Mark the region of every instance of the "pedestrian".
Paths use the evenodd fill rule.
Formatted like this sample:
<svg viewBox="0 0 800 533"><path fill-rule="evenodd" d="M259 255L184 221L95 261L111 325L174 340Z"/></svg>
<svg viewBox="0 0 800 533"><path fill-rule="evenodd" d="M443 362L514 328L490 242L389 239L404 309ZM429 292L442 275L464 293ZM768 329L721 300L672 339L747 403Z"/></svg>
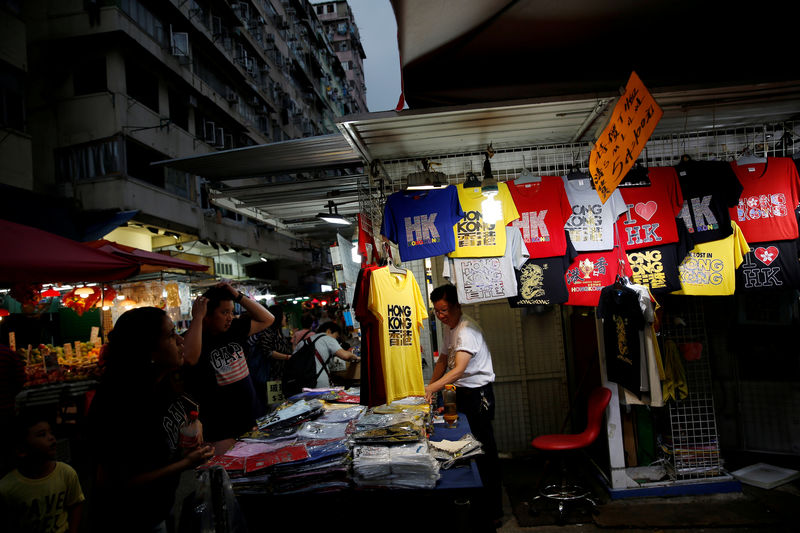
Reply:
<svg viewBox="0 0 800 533"><path fill-rule="evenodd" d="M292 353L296 348L298 343L313 332L312 325L315 318L309 313L304 313L301 317L301 329L295 331L291 338L292 348Z"/></svg>
<svg viewBox="0 0 800 533"><path fill-rule="evenodd" d="M214 453L211 446L201 445L187 451L180 448L180 427L188 422L188 414L197 405L179 392L174 377L183 360L183 338L177 334L173 323L164 310L153 307L142 307L127 311L120 316L109 335L109 340L104 352L105 370L96 394L90 405L89 419L90 435L96 467L95 484L89 516L94 531L166 532L181 472L202 464Z"/></svg>
<svg viewBox="0 0 800 533"><path fill-rule="evenodd" d="M17 467L0 480L0 530L17 533L32 533L45 532L61 533L78 531L84 497L76 471L70 465L56 460L57 441L46 418L35 413L27 413L18 416L13 425L12 433L16 451Z"/></svg>
<svg viewBox="0 0 800 533"><path fill-rule="evenodd" d="M268 310L274 317L274 321L268 328L257 334L254 349L248 362L256 391L261 398L267 399L267 390L266 385L267 381L276 381L280 383L283 378L283 370L286 362L291 356L292 352L289 339L282 334L287 321L287 318L281 306L277 305L268 306Z"/></svg>
<svg viewBox="0 0 800 533"><path fill-rule="evenodd" d="M274 317L268 310L224 281L211 288L195 301L192 311L193 319L185 335L185 359L187 364L184 374L187 389L199 403L199 415L207 441L215 443L215 454L223 454L234 442L236 438L253 428L256 420L263 412L265 399L260 399L256 393L247 363L247 339L265 329L273 323ZM239 304L248 312L247 317L234 318L235 303Z"/></svg>
<svg viewBox="0 0 800 533"><path fill-rule="evenodd" d="M466 416L473 436L481 442L484 453L476 461L487 496L488 513L496 525L502 521L502 486L498 453L492 426L495 408L493 388L494 375L491 354L483 336L483 332L474 320L462 312L455 285L445 284L433 290L430 296L436 316L444 325L444 349L436 364L430 381L425 390L426 400L430 403L433 395L444 389L446 384L455 384L457 409Z"/></svg>
<svg viewBox="0 0 800 533"><path fill-rule="evenodd" d="M331 385L330 378L330 374L334 357L347 361L357 362L361 359L351 352L342 348L338 341L341 333L341 328L333 322L327 322L319 325L319 332L308 337L316 343L314 345L323 362L327 363L323 372L323 366L319 359L316 359L316 371L318 376L316 388L329 388Z"/></svg>

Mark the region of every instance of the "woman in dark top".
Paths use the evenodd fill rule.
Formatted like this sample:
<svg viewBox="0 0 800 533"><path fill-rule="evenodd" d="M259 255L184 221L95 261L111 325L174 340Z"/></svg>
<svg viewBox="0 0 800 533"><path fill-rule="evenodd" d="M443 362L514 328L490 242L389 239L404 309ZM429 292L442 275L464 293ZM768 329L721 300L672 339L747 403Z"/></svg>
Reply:
<svg viewBox="0 0 800 533"><path fill-rule="evenodd" d="M215 443L215 454L222 454L232 445L236 438L253 428L256 419L263 406L255 391L246 360L247 338L263 330L273 323L274 316L259 303L250 299L227 283L221 283L206 291L195 303L192 311L193 319L185 335L185 359L188 366L185 370L186 388L199 402L199 417L202 423L206 440ZM235 303L240 303L248 313L248 317L234 318Z"/></svg>
<svg viewBox="0 0 800 533"><path fill-rule="evenodd" d="M282 329L286 324L287 319L280 305L273 305L268 307L269 312L276 318L271 325L258 335L254 357L262 358L262 363L268 365L268 371L264 383L256 383L256 386L265 386L266 379L273 381L281 381L283 377L283 370L286 362L291 356L292 351L289 340L282 334ZM266 389L264 389L264 397L266 397Z"/></svg>
<svg viewBox="0 0 800 533"><path fill-rule="evenodd" d="M203 463L213 454L213 446L201 445L191 450L181 451L179 444L179 431L193 405L189 399L178 394L174 386L173 374L183 361L183 338L176 333L172 321L163 310L151 306L126 311L116 322L103 355L105 371L90 409L89 420L95 459L97 463L95 493L91 501L90 521L95 531L166 532L166 521L170 515L181 472Z"/></svg>

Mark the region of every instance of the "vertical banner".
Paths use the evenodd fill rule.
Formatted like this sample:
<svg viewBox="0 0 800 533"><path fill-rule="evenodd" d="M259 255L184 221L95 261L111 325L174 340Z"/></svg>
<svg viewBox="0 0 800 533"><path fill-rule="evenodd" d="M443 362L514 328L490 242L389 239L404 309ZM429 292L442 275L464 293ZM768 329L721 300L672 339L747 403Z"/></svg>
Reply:
<svg viewBox="0 0 800 533"><path fill-rule="evenodd" d="M624 93L616 104L609 122L592 149L589 164L589 170L600 199L604 203L634 164L661 117L663 112L635 72L632 72Z"/></svg>

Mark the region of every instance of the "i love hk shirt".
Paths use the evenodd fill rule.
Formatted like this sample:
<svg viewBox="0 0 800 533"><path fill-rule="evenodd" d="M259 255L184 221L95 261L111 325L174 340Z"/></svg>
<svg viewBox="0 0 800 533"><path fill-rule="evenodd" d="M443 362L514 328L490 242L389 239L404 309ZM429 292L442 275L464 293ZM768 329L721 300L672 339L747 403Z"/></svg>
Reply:
<svg viewBox="0 0 800 533"><path fill-rule="evenodd" d="M627 251L636 249L673 243L679 240L676 218L680 213L683 205L683 198L674 167L648 167L649 186L618 186L627 208L626 213L617 220L617 228L622 244Z"/></svg>

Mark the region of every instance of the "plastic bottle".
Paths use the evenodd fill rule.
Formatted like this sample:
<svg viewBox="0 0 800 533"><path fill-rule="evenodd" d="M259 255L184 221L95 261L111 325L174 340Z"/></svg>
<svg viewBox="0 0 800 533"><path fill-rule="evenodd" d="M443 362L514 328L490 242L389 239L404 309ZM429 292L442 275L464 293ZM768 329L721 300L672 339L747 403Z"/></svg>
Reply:
<svg viewBox="0 0 800 533"><path fill-rule="evenodd" d="M189 414L187 423L180 428L180 444L181 448L190 450L196 447L203 443L202 430L202 425L198 418L198 411L192 409Z"/></svg>
<svg viewBox="0 0 800 533"><path fill-rule="evenodd" d="M448 427L452 428L456 427L458 418L456 400L456 387L452 384L447 384L443 392L444 412L443 417Z"/></svg>

